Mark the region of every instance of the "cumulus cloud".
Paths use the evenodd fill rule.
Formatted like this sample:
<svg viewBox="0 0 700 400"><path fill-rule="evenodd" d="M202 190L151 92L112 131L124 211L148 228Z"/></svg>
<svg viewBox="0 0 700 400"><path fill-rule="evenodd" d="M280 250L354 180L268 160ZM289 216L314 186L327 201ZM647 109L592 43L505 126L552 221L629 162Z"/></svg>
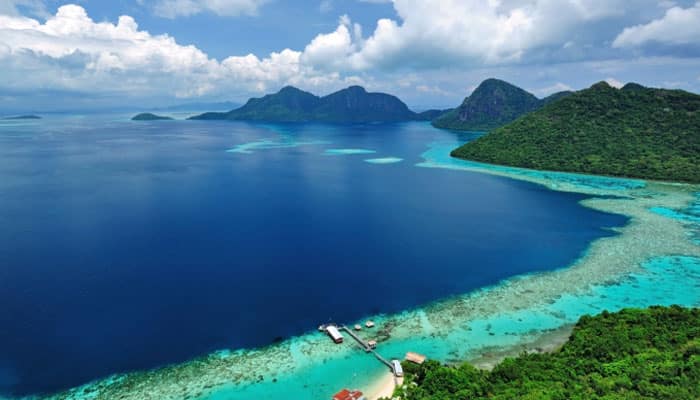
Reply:
<svg viewBox="0 0 700 400"><path fill-rule="evenodd" d="M655 0L445 0L437 2L422 0L392 0L397 17L380 19L368 35L363 34L363 28L346 16L341 16L335 30L317 35L302 49L283 49L265 56L237 55L217 60L193 45L183 45L167 34L154 35L140 28L131 16L120 16L117 21L96 22L79 5L65 5L44 20L17 15L17 6L25 11L34 0L0 0L0 31L0 68L3 72L0 89L8 92L46 90L65 90L95 94L106 93L121 96L233 97L237 99L277 89L292 84L321 94L352 84L366 84L371 89L421 96L463 97L465 88L483 78L499 75L503 68L527 69L534 65L541 65L528 74L542 94L567 87L569 77L557 74L545 80L541 75L542 65L552 64L552 58L540 54L585 54L588 48L607 48L615 57L580 60L599 63L594 80L610 76L622 77L630 59L617 56L626 52L612 49L612 39L629 23L629 10L646 9L646 19L638 18L632 21L643 21L658 17L655 22L627 29L649 30L657 21L671 21L692 37L692 20L700 5L685 9L673 6L665 12ZM172 4L171 17L209 11L221 14L254 14L265 0L157 0L156 5ZM591 42L587 35L603 25L607 27L606 41ZM615 42L627 42L625 30Z"/></svg>
<svg viewBox="0 0 700 400"><path fill-rule="evenodd" d="M697 44L700 40L700 2L696 2L694 6L687 8L683 8L676 6L669 8L663 17L654 20L646 24L638 25L626 28L621 32L613 42L613 46L617 48L642 46L648 43L655 43L671 45L678 45Z"/></svg>
<svg viewBox="0 0 700 400"><path fill-rule="evenodd" d="M338 57L344 52L346 56L342 61L336 57L333 61L334 65L342 64L347 70L365 70L377 67L391 69L404 67L433 68L448 64L491 65L521 62L528 52L548 47L560 49L567 43L573 44L583 26L603 19L623 16L630 7L653 4L653 0L523 0L443 0L439 2L430 2L422 0L394 0L393 4L399 19L379 19L373 33L365 39L355 36L349 41L350 26L342 23L335 32L318 36L314 41L313 51L321 55L326 51ZM324 64L324 59L309 57L308 62Z"/></svg>
<svg viewBox="0 0 700 400"><path fill-rule="evenodd" d="M65 5L43 23L27 17L0 15L0 64L4 78L0 88L11 89L30 89L34 88L98 92L120 92L135 95L163 94L190 97L234 91L238 93L256 93L288 84L297 84L309 87L334 87L354 77L341 77L338 73L320 72L301 64L302 52L286 49L263 58L254 55L232 56L220 61L211 58L195 46L178 44L170 35L153 35L140 29L133 17L121 16L116 23L93 21L82 7L77 5Z"/></svg>
<svg viewBox="0 0 700 400"><path fill-rule="evenodd" d="M155 3L154 12L158 15L167 18L175 18L181 16L189 16L205 12L208 12L223 16L254 15L258 12L259 7L268 1L266 0L159 0Z"/></svg>
<svg viewBox="0 0 700 400"><path fill-rule="evenodd" d="M624 83L614 78L610 77L609 77L605 79L605 82L609 84L612 87L619 89L623 87L624 85Z"/></svg>

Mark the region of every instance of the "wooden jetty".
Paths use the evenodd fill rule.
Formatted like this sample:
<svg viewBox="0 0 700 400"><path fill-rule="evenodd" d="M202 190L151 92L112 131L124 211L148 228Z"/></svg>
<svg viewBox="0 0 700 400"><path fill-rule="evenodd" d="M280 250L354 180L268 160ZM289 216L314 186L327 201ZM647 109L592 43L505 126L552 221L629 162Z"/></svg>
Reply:
<svg viewBox="0 0 700 400"><path fill-rule="evenodd" d="M361 338L350 328L344 325L339 326L332 323L319 325L318 330L322 332L326 332L337 345L343 342L343 337L340 331L343 331L359 344L359 345L365 352L373 354L375 358L388 367L391 371L395 378L403 376L403 372L400 363L396 360L389 361L380 355L376 350L377 343L376 340L365 341ZM367 326L370 326L370 320ZM372 322L371 326L375 326Z"/></svg>
<svg viewBox="0 0 700 400"><path fill-rule="evenodd" d="M371 353L381 362L391 369L392 373L396 374L396 370L394 364L383 357L375 350L376 344L373 347L370 343L365 341L354 333L353 331L344 325L339 328L344 331L358 343L366 352Z"/></svg>

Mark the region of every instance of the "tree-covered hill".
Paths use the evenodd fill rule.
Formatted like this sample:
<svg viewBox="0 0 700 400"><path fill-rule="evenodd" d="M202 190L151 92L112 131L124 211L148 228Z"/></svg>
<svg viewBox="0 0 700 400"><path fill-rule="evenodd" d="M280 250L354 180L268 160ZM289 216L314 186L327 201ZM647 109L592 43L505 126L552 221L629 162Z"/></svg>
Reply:
<svg viewBox="0 0 700 400"><path fill-rule="evenodd" d="M276 122L295 122L310 121L333 122L390 122L419 120L425 118L410 110L401 100L394 96L383 93L371 93L359 86L352 86L323 97L319 97L288 85L277 93L267 95L261 98L250 99L244 106L226 113L207 113L190 118L200 120L246 120Z"/></svg>
<svg viewBox="0 0 700 400"><path fill-rule="evenodd" d="M643 310L629 309L614 313L605 312L595 317L582 317L575 327L569 341L556 353L524 354L516 358L506 359L491 371L479 370L468 364L457 366L444 366L432 360L420 366L404 363L408 383L398 389L402 400L527 399L574 399L695 400L700 399L700 310L675 307L653 307Z"/></svg>
<svg viewBox="0 0 700 400"><path fill-rule="evenodd" d="M504 81L496 79L487 79L480 84L471 95L466 98L460 106L443 114L433 121L434 127L459 130L487 131L504 125L513 121L522 115L538 109L551 101L565 97L571 92L561 92L541 100L525 90Z"/></svg>
<svg viewBox="0 0 700 400"><path fill-rule="evenodd" d="M597 174L673 181L700 182L700 96L683 91L646 88L637 84L629 84L621 89L612 88L604 81L591 87L558 100L453 151L452 156L483 162L537 169Z"/></svg>
<svg viewBox="0 0 700 400"><path fill-rule="evenodd" d="M140 113L131 118L132 121L152 121L167 120L171 120L174 118L164 116L160 116L152 113Z"/></svg>

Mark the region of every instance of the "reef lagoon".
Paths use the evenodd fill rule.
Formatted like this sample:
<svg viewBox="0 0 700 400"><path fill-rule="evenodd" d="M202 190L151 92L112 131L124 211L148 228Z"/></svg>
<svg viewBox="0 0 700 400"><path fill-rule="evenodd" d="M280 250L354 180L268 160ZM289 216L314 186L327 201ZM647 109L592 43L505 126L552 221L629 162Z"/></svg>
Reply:
<svg viewBox="0 0 700 400"><path fill-rule="evenodd" d="M436 130L424 123L346 126L298 124L272 126L237 123L182 122L133 126L113 116L95 128L69 117L54 124L0 127L0 173L14 178L0 183L0 206L15 213L2 213L1 243L23 245L21 218L33 215L18 201L46 192L45 203L32 208L46 223L56 211L50 202L70 203L75 217L87 212L114 196L130 205L130 214L117 213L121 225L150 217L137 228L179 217L179 223L150 234L171 242L156 246L173 257L216 250L218 257L183 263L157 257L150 248L120 259L117 265L106 265L78 250L79 272L108 285L116 275L121 290L128 294L136 276L124 275L117 267L166 263L170 269L157 268L152 283L170 279L174 289L188 289L177 298L166 289L158 299L172 303L171 321L148 321L155 311L135 316L142 332L124 330L113 336L95 336L86 323L105 323L113 330L115 313L99 308L104 320L91 320L88 313L77 330L51 331L42 338L76 343L81 352L142 341L154 336L171 345L178 339L177 323L182 324L181 339L204 340L209 332L222 337L207 344L220 348L163 367L118 373L45 397L55 399L324 399L344 386L369 390L387 373L384 367L349 341L338 347L311 325L322 316L350 324L372 318L378 326L359 335L379 339L378 351L387 358L401 358L409 350L446 362L473 361L485 367L509 352L546 350L548 343L565 340L567 330L581 315L656 304L700 306L700 199L698 186L526 170L473 163L449 158L450 149L479 135ZM198 289L239 290L240 272L250 263L260 269L285 258L269 258L270 251L300 255L282 266L302 264L316 274L304 275L300 269L280 280L300 296L314 297L303 311L313 319L292 315L286 320L303 322L278 332L287 338L263 345L241 347L241 332L247 325L264 332L252 318L236 320L235 316L261 304L253 298L236 304L236 297L209 295L224 305L201 301L208 295L173 277L200 280ZM3 326L23 311L39 312L26 300L37 293L25 287L27 294L10 289L52 277L51 287L72 286L62 273L51 273L61 259L47 258L50 247L36 261L14 248L2 247L1 264L39 269L31 280L12 268L0 278L2 301L14 300ZM0 359L1 388L17 388L19 359ZM340 270L313 283L333 285L333 291L316 293L299 282L334 266ZM289 297L273 298L261 319L281 320ZM37 176L53 179L56 191L74 189L64 198L26 181ZM242 281L266 293L279 268L257 281ZM223 281L220 287L207 286L189 268ZM251 239L253 226L285 233ZM403 162L370 164L367 150L377 159L402 158ZM307 243L310 236L323 232L335 241ZM50 373L67 361L51 358L43 373ZM94 168L74 180L60 173L82 171L85 164ZM216 246L193 245L195 235L203 235ZM346 281L352 296L333 301ZM52 163L31 166L37 151ZM82 218L68 232L85 234ZM192 312L210 312L200 320L185 318ZM127 238L111 235L122 246L134 246ZM177 238L185 229L195 229L187 241ZM145 335L143 331L158 326L169 331ZM0 335L3 352L14 337ZM317 259L319 251L331 248L328 258ZM44 321L29 313L24 323ZM273 240L292 242L292 248L281 247ZM26 239L44 238L31 229ZM185 212L202 201L197 214ZM158 219L157 206L169 211ZM88 292L75 297L76 302L90 297ZM224 228L238 221L237 230ZM99 250L104 244L87 242ZM133 234L134 228L116 231ZM330 301L330 308L316 306Z"/></svg>

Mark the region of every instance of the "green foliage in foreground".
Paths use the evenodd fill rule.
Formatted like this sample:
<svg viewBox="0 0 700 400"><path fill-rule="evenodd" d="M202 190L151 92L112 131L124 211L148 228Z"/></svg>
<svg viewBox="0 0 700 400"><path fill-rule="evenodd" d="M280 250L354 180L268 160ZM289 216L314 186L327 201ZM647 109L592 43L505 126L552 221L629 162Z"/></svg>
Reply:
<svg viewBox="0 0 700 400"><path fill-rule="evenodd" d="M700 182L700 96L679 90L650 89L632 83L618 90L602 82L590 88L558 100L453 151L453 156L482 162L545 170L552 170L673 181Z"/></svg>
<svg viewBox="0 0 700 400"><path fill-rule="evenodd" d="M404 363L407 384L396 390L403 400L526 399L650 399L700 400L700 310L674 307L654 307L643 310L629 309L614 313L605 312L595 317L583 316L577 324L568 342L558 352L541 354L524 354L516 358L506 359L491 371L479 370L468 364L455 367L443 366L432 360L420 366Z"/></svg>

